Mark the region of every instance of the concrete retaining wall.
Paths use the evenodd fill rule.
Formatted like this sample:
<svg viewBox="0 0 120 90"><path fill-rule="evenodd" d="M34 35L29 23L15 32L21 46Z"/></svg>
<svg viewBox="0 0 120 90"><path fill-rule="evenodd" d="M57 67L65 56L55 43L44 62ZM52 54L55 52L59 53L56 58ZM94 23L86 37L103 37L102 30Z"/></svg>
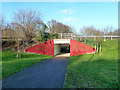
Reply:
<svg viewBox="0 0 120 90"><path fill-rule="evenodd" d="M61 53L61 45L57 44L54 44L54 55L56 55L60 53Z"/></svg>

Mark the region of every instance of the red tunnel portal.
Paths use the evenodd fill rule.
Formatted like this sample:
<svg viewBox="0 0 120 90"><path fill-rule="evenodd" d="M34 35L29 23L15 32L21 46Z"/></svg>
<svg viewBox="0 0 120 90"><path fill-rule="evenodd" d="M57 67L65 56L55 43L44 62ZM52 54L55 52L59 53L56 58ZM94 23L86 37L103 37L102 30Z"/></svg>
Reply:
<svg viewBox="0 0 120 90"><path fill-rule="evenodd" d="M45 55L49 55L54 56L54 40L52 39L48 41L45 42L47 43L41 43L31 47L25 49L25 52L34 53ZM81 43L75 40L71 39L70 40L70 56L72 56L84 54L95 52L95 49L94 48L83 43Z"/></svg>
<svg viewBox="0 0 120 90"><path fill-rule="evenodd" d="M31 47L25 49L25 52L34 53L45 55L49 55L54 56L54 40L52 39L48 41L45 42L47 43L41 43Z"/></svg>
<svg viewBox="0 0 120 90"><path fill-rule="evenodd" d="M84 54L91 53L95 52L95 49L94 48L83 43L81 43L75 40L71 39L70 42L70 56L72 56Z"/></svg>

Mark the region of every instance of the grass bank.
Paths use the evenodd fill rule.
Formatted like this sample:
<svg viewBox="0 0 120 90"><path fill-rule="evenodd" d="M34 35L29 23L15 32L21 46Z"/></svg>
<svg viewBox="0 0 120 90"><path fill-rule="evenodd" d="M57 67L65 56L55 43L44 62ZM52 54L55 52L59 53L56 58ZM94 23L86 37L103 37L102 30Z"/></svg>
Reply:
<svg viewBox="0 0 120 90"><path fill-rule="evenodd" d="M34 64L38 63L43 60L46 59L53 57L51 56L43 55L32 53L26 53L22 52L21 54L21 58L16 58L16 51L9 50L5 50L3 51L2 52L2 62L1 61L0 63L2 63L2 74L2 78L5 78L11 75L13 75L13 74L22 70L33 65Z"/></svg>
<svg viewBox="0 0 120 90"><path fill-rule="evenodd" d="M94 56L93 54L89 54L83 55L73 56L69 57L69 61L67 71L66 77L66 81L64 85L65 88L114 88L118 87L118 40L114 40L110 41L110 40L108 41L102 41L102 55L97 54Z"/></svg>

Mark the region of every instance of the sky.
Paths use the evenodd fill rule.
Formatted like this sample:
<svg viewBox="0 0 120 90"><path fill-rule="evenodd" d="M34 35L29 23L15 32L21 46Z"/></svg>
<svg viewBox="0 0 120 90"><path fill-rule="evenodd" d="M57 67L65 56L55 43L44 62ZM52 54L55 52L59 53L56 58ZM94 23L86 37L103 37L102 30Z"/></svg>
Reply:
<svg viewBox="0 0 120 90"><path fill-rule="evenodd" d="M40 11L42 15L43 22L46 24L47 24L47 22L53 19L67 25L69 25L74 28L78 33L81 27L82 28L84 26L93 26L98 29L103 30L104 27L112 25L114 29L117 29L118 27L118 2L2 2L2 15L5 17L5 21L8 23L12 21L13 19L14 13L18 11L19 9L30 10L30 9Z"/></svg>

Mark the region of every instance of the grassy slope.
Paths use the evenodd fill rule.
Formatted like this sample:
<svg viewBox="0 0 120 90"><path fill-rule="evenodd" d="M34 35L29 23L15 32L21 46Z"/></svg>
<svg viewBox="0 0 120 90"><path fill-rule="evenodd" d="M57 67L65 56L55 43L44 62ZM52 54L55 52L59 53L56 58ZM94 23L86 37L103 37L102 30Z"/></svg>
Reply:
<svg viewBox="0 0 120 90"><path fill-rule="evenodd" d="M17 52L13 51L5 50L7 51L3 51L2 54L2 62L1 61L0 63L2 63L2 74L2 78L5 78L11 75L13 75L13 74L22 70L25 68L30 67L30 66L39 62L43 60L44 59L46 59L51 57L53 56L42 55L38 54L24 53L21 54L21 58L16 58L16 53Z"/></svg>
<svg viewBox="0 0 120 90"><path fill-rule="evenodd" d="M69 59L68 68L67 70L66 81L64 85L65 88L87 88L109 88L107 87L116 88L118 85L118 41L116 40L112 40L114 41L108 41L104 42L103 40L102 45L102 56L99 56L99 54L96 54L94 57L93 54L89 54L76 56L71 56Z"/></svg>

